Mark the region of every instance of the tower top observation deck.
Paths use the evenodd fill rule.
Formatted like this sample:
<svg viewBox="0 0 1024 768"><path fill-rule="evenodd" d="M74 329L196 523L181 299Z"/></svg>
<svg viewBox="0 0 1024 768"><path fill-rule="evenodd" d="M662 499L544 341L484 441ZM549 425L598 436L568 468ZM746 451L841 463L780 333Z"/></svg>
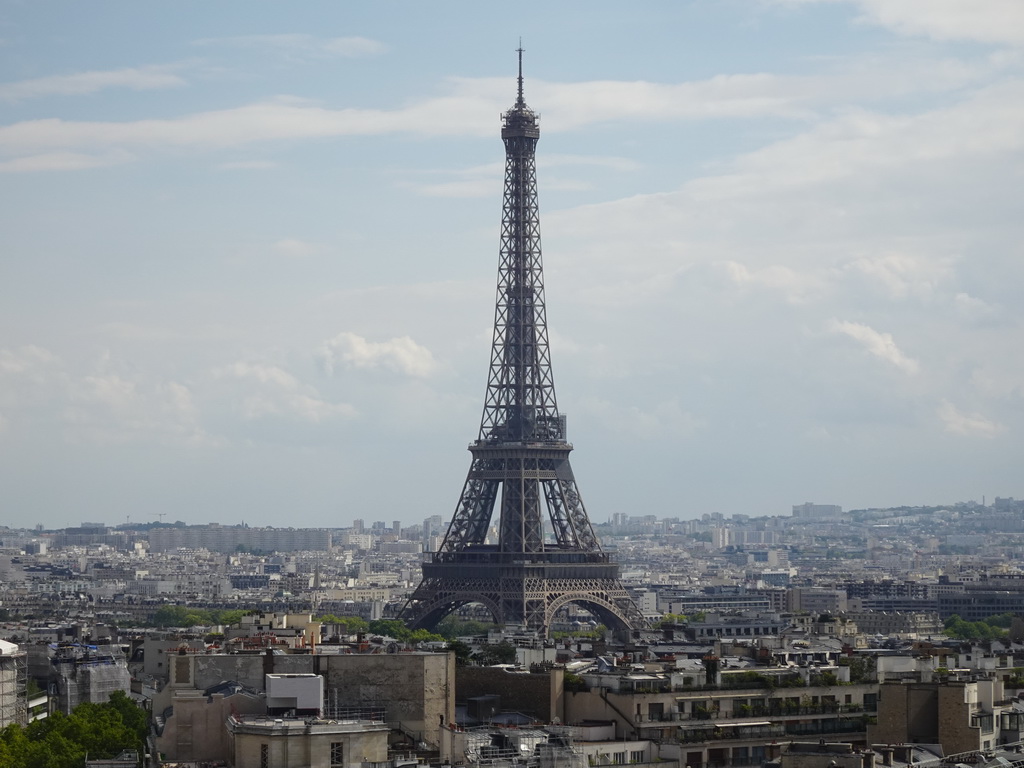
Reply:
<svg viewBox="0 0 1024 768"><path fill-rule="evenodd" d="M522 61L524 51L521 46L517 51L519 58L518 89L518 95L514 106L502 115L502 138L521 137L539 139L540 132L539 127L539 115L529 108L524 100Z"/></svg>

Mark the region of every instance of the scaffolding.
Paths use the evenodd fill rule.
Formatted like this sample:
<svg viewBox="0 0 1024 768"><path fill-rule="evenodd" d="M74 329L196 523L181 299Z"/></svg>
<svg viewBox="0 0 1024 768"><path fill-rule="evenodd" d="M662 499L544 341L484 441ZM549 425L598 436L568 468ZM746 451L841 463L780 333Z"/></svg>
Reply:
<svg viewBox="0 0 1024 768"><path fill-rule="evenodd" d="M120 652L112 646L104 648L96 646L67 643L59 643L51 646L52 653L51 662L55 675L59 710L69 715L79 704L85 702L106 703L115 691L129 691L131 679L126 663Z"/></svg>
<svg viewBox="0 0 1024 768"><path fill-rule="evenodd" d="M555 726L541 728L505 728L483 727L466 729L465 756L468 765L492 768L584 768L585 762L583 755L573 744L573 732L571 728Z"/></svg>
<svg viewBox="0 0 1024 768"><path fill-rule="evenodd" d="M27 653L15 644L0 640L0 728L13 724L26 725L28 721L27 680Z"/></svg>
<svg viewBox="0 0 1024 768"><path fill-rule="evenodd" d="M331 688L326 691L326 699L324 703L323 718L331 720L367 720L387 722L387 707L382 704L369 703L359 706L354 706L349 703L349 699L336 688Z"/></svg>

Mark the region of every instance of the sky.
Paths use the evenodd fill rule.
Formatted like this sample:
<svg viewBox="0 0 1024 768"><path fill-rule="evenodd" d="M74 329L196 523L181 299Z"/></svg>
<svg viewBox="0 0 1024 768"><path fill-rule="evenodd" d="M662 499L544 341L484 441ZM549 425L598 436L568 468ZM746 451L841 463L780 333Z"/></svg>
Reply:
<svg viewBox="0 0 1024 768"><path fill-rule="evenodd" d="M542 116L537 160L551 353L560 410L567 414L574 472L593 522L619 514L691 518L707 513L784 514L805 501L855 508L948 503L1024 495L1019 462L1024 451L1024 214L1024 4L1016 0L699 0L479 3L6 2L0 13L0 526L160 522L347 527L354 519L414 522L455 510L482 411L493 317L504 156L499 117L515 101L516 49L523 40L526 102Z"/></svg>

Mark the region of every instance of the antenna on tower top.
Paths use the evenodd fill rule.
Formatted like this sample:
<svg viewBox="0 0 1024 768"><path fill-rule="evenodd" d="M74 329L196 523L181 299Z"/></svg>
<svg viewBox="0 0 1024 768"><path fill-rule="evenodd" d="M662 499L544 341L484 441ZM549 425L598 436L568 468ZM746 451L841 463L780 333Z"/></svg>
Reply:
<svg viewBox="0 0 1024 768"><path fill-rule="evenodd" d="M525 105L523 93L523 79L522 62L524 50L522 46L521 37L518 50L517 48L518 58L518 93L517 106Z"/></svg>

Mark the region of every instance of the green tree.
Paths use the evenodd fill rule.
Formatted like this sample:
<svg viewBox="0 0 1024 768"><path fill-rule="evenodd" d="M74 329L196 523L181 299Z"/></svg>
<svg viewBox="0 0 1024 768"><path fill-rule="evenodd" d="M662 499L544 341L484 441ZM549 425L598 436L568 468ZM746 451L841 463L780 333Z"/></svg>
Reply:
<svg viewBox="0 0 1024 768"><path fill-rule="evenodd" d="M564 690L571 692L581 692L587 690L586 682L583 677L577 674L566 671L564 673Z"/></svg>
<svg viewBox="0 0 1024 768"><path fill-rule="evenodd" d="M369 623L369 631L374 634L391 637L404 642L410 633L410 630L402 621L394 619L378 619Z"/></svg>
<svg viewBox="0 0 1024 768"><path fill-rule="evenodd" d="M456 664L460 666L465 666L470 663L471 655L471 649L469 645L459 640L449 640L447 648L455 653L456 660Z"/></svg>
<svg viewBox="0 0 1024 768"><path fill-rule="evenodd" d="M429 642L442 642L446 639L439 634L433 633L428 630L420 628L415 630L410 631L408 635L404 638L404 642L412 643Z"/></svg>
<svg viewBox="0 0 1024 768"><path fill-rule="evenodd" d="M841 657L838 662L838 666L846 666L850 668L850 679L851 683L858 683L871 681L875 679L875 663L873 657L857 656L851 656L847 657Z"/></svg>
<svg viewBox="0 0 1024 768"><path fill-rule="evenodd" d="M484 635L498 626L492 623L470 620L461 620L455 614L450 614L439 622L434 631L446 638L452 639L461 636L473 636Z"/></svg>
<svg viewBox="0 0 1024 768"><path fill-rule="evenodd" d="M12 725L0 731L0 764L6 768L79 768L84 762L87 755L97 758L112 757L129 748L143 753L148 726L148 717L124 692L115 692L107 704L82 703L69 715L59 712L25 726Z"/></svg>
<svg viewBox="0 0 1024 768"><path fill-rule="evenodd" d="M164 605L154 613L153 624L158 627L190 627L198 625L208 625L216 623L210 611L196 608L174 605Z"/></svg>
<svg viewBox="0 0 1024 768"><path fill-rule="evenodd" d="M109 702L110 708L117 712L125 726L134 732L140 740L144 742L149 730L149 717L147 712L141 708L123 691L115 691L110 695Z"/></svg>
<svg viewBox="0 0 1024 768"><path fill-rule="evenodd" d="M517 654L515 645L508 641L504 641L496 644L490 644L483 646L477 655L477 658L482 665L487 666L499 664L512 664L516 662Z"/></svg>
<svg viewBox="0 0 1024 768"><path fill-rule="evenodd" d="M327 614L317 619L325 624L337 625L343 628L343 633L350 634L364 633L370 630L370 623L358 616L338 616L331 614Z"/></svg>
<svg viewBox="0 0 1024 768"><path fill-rule="evenodd" d="M837 676L831 671L826 671L817 675L812 678L812 684L816 685L831 686L841 685L841 682Z"/></svg>
<svg viewBox="0 0 1024 768"><path fill-rule="evenodd" d="M991 626L1007 629L1011 627L1015 614L1012 612L1007 612L1000 614L991 616L983 620Z"/></svg>
<svg viewBox="0 0 1024 768"><path fill-rule="evenodd" d="M220 609L211 611L213 624L232 625L240 623L243 616L246 615L246 611L241 609Z"/></svg>
<svg viewBox="0 0 1024 768"><path fill-rule="evenodd" d="M963 620L959 615L953 614L944 623L944 634L951 638L970 641L998 639L1006 636L1008 633L1000 627L989 622L994 620L997 624L1003 620L1003 616L994 616L987 620L972 622Z"/></svg>

